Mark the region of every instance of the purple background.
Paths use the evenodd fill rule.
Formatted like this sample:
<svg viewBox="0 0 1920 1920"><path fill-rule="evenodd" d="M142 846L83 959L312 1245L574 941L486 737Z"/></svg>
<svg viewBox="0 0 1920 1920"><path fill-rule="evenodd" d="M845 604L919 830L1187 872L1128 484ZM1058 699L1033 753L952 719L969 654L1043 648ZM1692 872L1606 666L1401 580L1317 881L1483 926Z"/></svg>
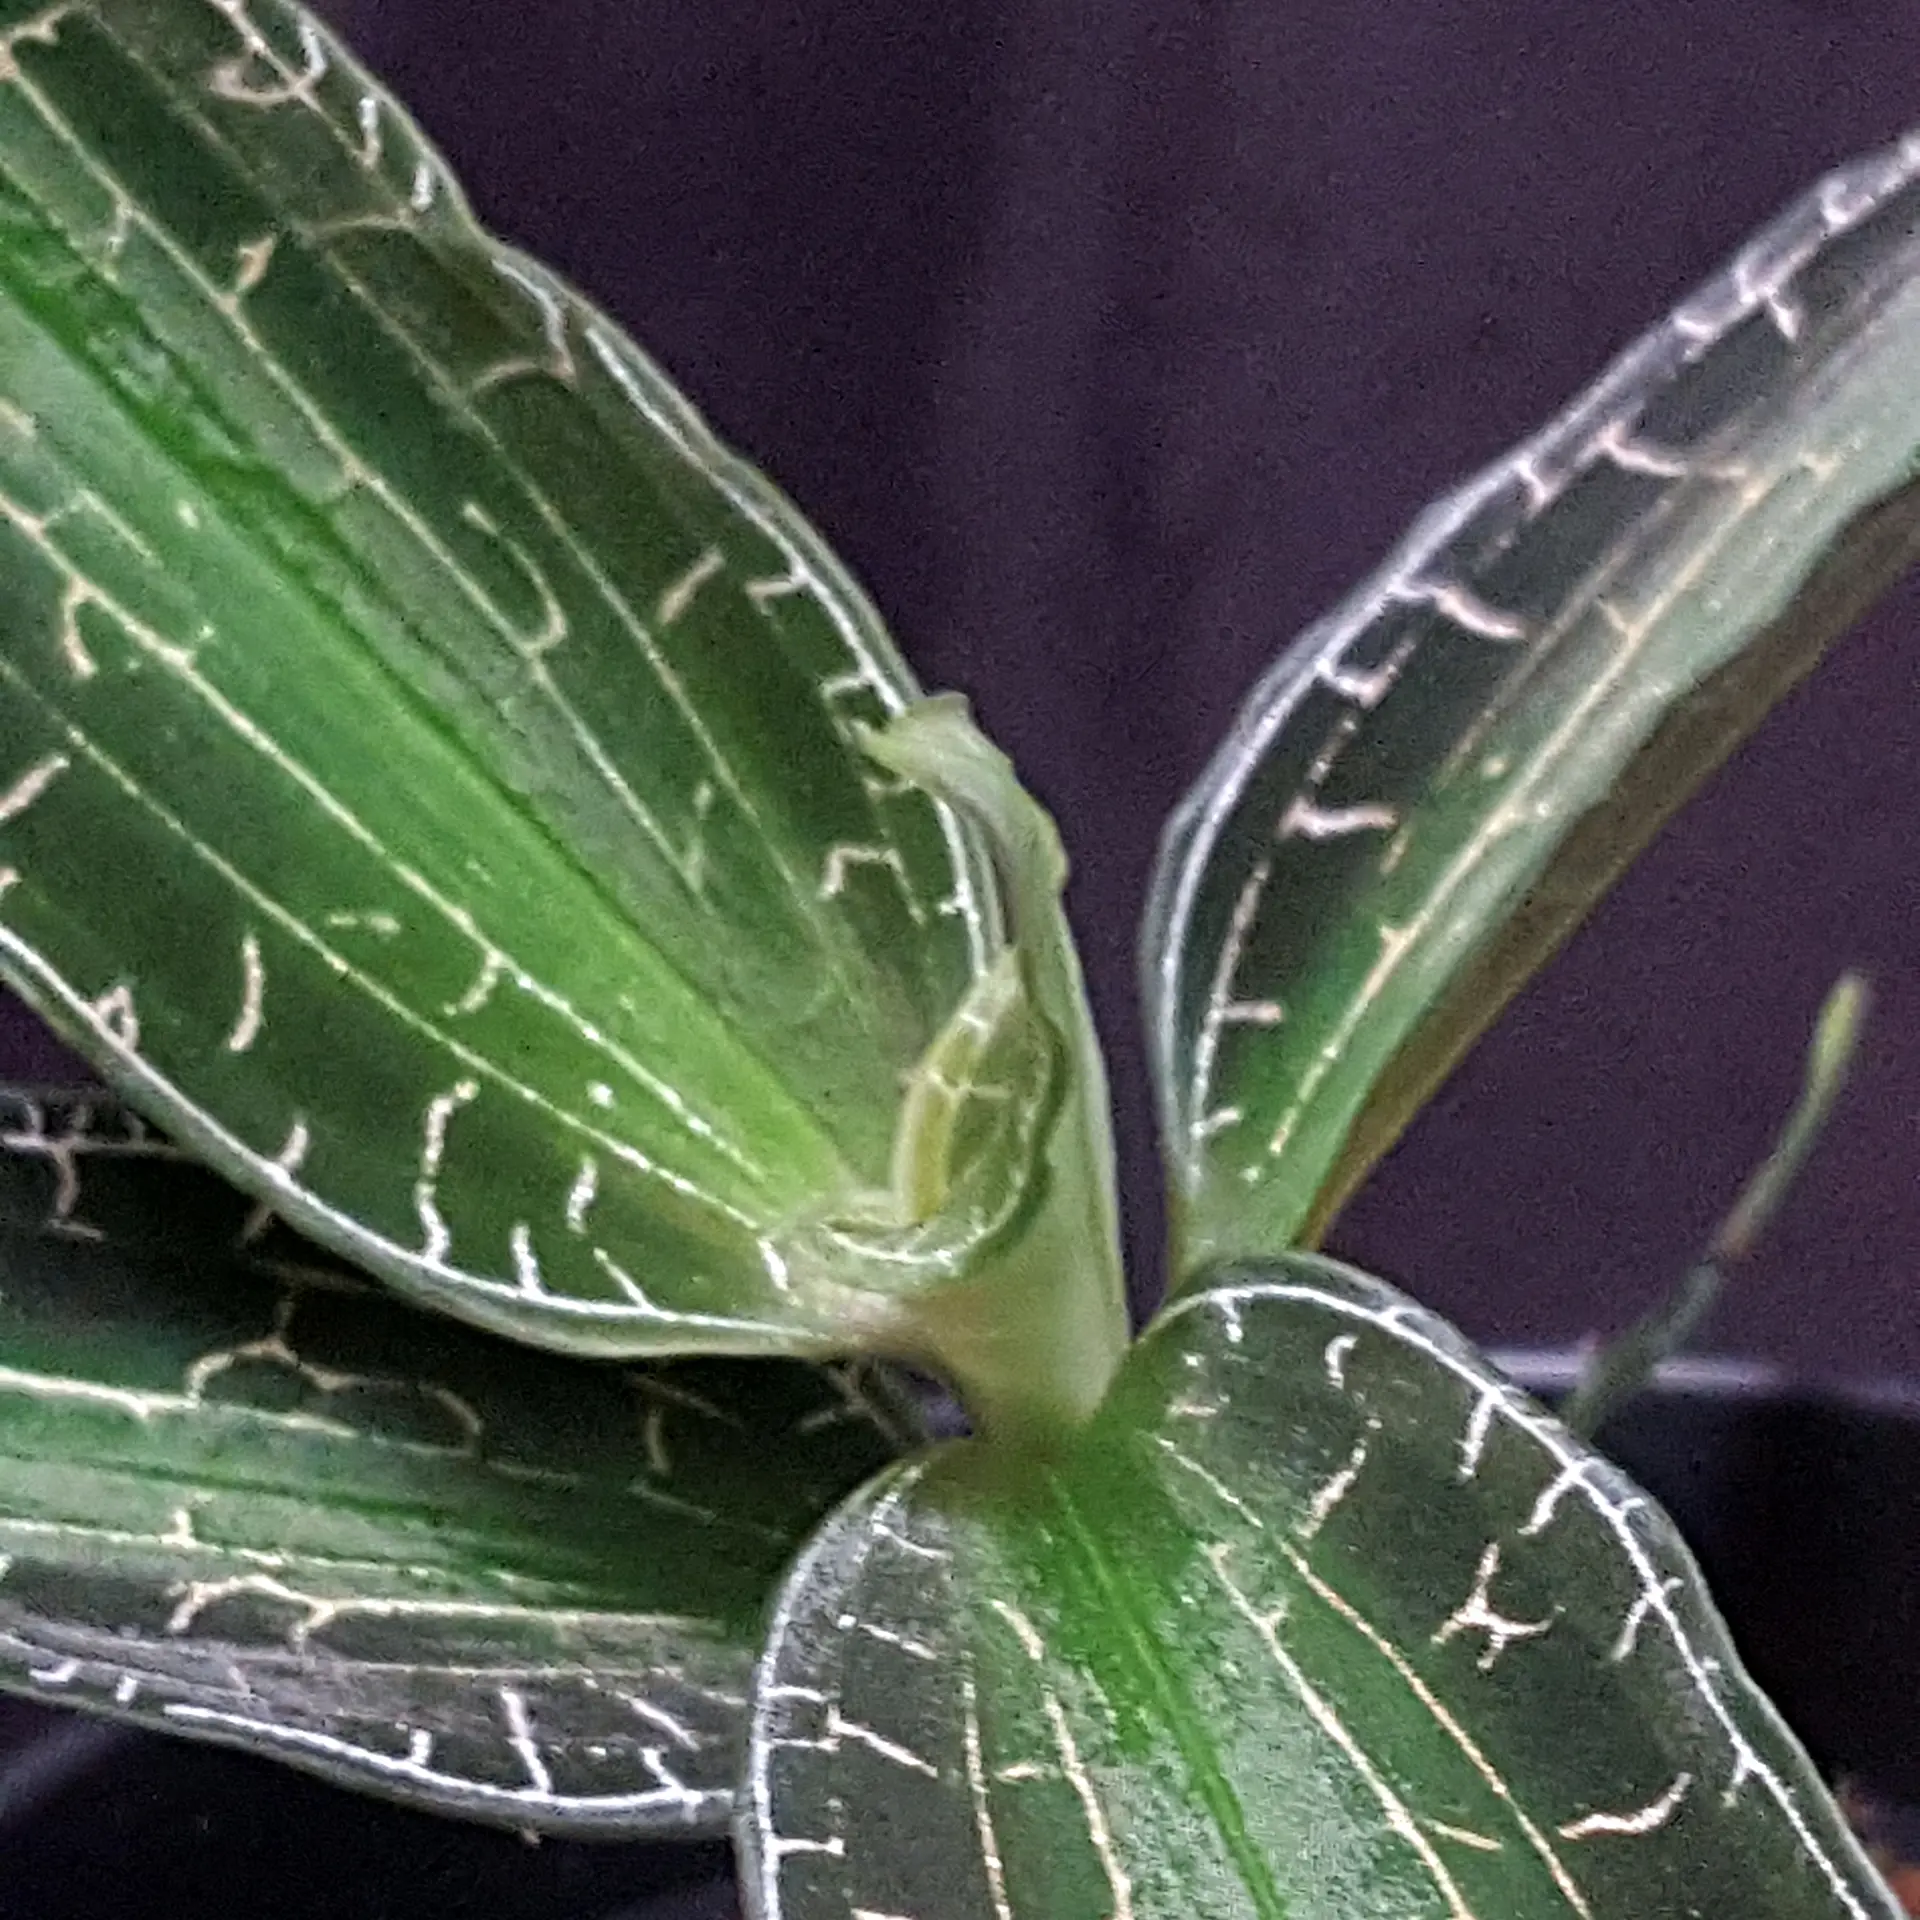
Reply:
<svg viewBox="0 0 1920 1920"><path fill-rule="evenodd" d="M1920 13L1913 0L1370 0L968 0L334 0L328 7L448 150L488 220L564 269L636 331L729 436L766 465L864 575L929 684L961 686L1061 819L1076 865L1073 901L1121 1091L1137 1245L1156 1239L1155 1175L1133 1006L1131 938L1159 823L1273 650L1372 564L1418 506L1536 424L1820 169L1920 122ZM1920 1373L1920 781L1914 741L1916 591L1850 641L1689 811L1464 1067L1341 1226L1336 1243L1488 1339L1563 1341L1646 1305L1698 1246L1791 1100L1806 1020L1842 965L1868 966L1881 992L1865 1069L1789 1215L1715 1324L1712 1345L1846 1374ZM296 1905L343 1895L353 1867L288 1887L280 1850L368 1864L360 1826L343 1841L316 1795L280 1825L224 1756L193 1756L236 1772L232 1807L210 1791L190 1830L156 1797L154 1857L197 1873L189 1830L219 1865L219 1900L200 1906L162 1871L154 1911L230 1911L237 1853ZM39 1827L72 1912L91 1911L149 1797L124 1769L104 1802L116 1821ZM12 1033L15 1071L57 1070L51 1049ZM1833 1541L1830 1566L1879 1529ZM1863 1658L1878 1700L1889 1670Z"/></svg>
<svg viewBox="0 0 1920 1920"><path fill-rule="evenodd" d="M1076 866L1072 900L1120 1088L1137 1248L1158 1242L1156 1181L1135 1025L1131 941L1158 825L1269 655L1376 559L1415 509L1535 424L1821 169L1920 122L1920 16L1911 0L1371 0L1363 9L1293 0L982 0L944 7L923 1L335 0L330 10L448 151L488 221L557 264L625 321L730 437L769 469L864 576L927 682L962 687L1060 819ZM1712 1345L1845 1373L1920 1372L1920 778L1913 754L1917 594L1910 591L1836 655L1693 807L1459 1073L1338 1230L1335 1248L1398 1279L1482 1338L1561 1341L1641 1309L1697 1248L1791 1101L1807 1021L1842 965L1867 966L1880 988L1866 1066L1789 1216L1715 1324Z"/></svg>

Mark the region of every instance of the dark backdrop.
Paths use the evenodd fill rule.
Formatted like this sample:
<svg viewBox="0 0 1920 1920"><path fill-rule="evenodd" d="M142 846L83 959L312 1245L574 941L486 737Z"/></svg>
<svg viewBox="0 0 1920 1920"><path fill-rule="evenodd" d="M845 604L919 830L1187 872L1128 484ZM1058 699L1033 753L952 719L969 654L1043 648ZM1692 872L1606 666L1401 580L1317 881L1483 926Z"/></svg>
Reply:
<svg viewBox="0 0 1920 1920"><path fill-rule="evenodd" d="M730 436L776 476L865 577L927 682L963 688L1061 820L1075 865L1072 901L1121 1093L1136 1249L1157 1245L1157 1193L1133 1002L1131 939L1158 825L1265 659L1374 560L1423 501L1530 428L1819 170L1920 120L1920 11L1913 0L1367 0L961 0L335 0L330 10L449 152L488 220L561 267L625 321ZM1911 591L1838 653L1689 812L1460 1072L1339 1229L1335 1244L1488 1338L1564 1340L1644 1305L1685 1264L1791 1100L1806 1022L1838 969L1864 964L1880 986L1866 1068L1790 1216L1716 1324L1713 1345L1851 1373L1920 1369L1920 801Z"/></svg>
<svg viewBox="0 0 1920 1920"><path fill-rule="evenodd" d="M1133 1008L1131 934L1158 824L1270 654L1369 565L1422 502L1535 424L1815 172L1920 120L1920 0L1101 0L334 0L330 8L451 153L486 216L609 304L864 573L929 683L963 687L1061 819L1076 862L1073 901L1122 1095L1137 1246L1155 1244L1154 1174ZM1805 1021L1840 966L1865 964L1881 988L1866 1068L1789 1219L1717 1323L1714 1344L1852 1374L1920 1370L1920 770L1914 753L1916 592L1846 644L1672 831L1462 1070L1341 1227L1339 1248L1399 1279L1483 1338L1564 1340L1643 1305L1683 1265L1790 1100ZM377 1888L371 1812L277 1779L288 1821L264 1820L236 1762L230 1796L157 1744L124 1763L105 1806L120 1825L42 1823L32 1912L98 1912L103 1878L166 1911L240 1911L258 1885L287 1911L321 1911L360 1865ZM92 1735L58 1724L0 1796L14 1824ZM582 1909L580 1850L546 1849L571 1910ZM446 1829L398 1838L425 1889ZM178 1888L218 1869L224 1909ZM287 1879L287 1845L320 1868L308 1885Z"/></svg>

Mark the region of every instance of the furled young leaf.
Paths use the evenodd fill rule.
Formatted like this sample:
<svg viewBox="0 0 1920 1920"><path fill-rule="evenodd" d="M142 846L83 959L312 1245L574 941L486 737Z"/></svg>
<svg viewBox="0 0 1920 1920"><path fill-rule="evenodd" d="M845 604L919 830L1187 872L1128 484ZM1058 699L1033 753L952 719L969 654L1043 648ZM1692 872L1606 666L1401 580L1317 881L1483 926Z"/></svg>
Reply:
<svg viewBox="0 0 1920 1920"><path fill-rule="evenodd" d="M1920 241L1920 134L1898 149L1834 174L1781 218L1540 434L1423 516L1384 568L1280 657L1168 830L1144 936L1142 971L1182 1233L1181 1269L1312 1239L1447 1069L1682 799L1846 624L1920 553Z"/></svg>
<svg viewBox="0 0 1920 1920"><path fill-rule="evenodd" d="M1175 1306L1135 1350L1100 1416L1067 1451L1025 1469L962 1445L899 1466L851 1500L810 1545L784 1593L756 1684L749 1785L740 1816L751 1910L762 1920L912 1915L917 1920L1371 1920L1627 1920L1736 1913L1743 1920L1889 1920L1894 1910L1796 1744L1743 1674L1690 1560L1661 1511L1429 1317L1384 1286L1301 1254L1255 1271L1229 1272Z"/></svg>
<svg viewBox="0 0 1920 1920"><path fill-rule="evenodd" d="M853 741L916 691L863 597L788 504L731 455L604 316L475 226L445 169L392 100L286 0L0 0L0 968L139 1108L318 1239L420 1297L546 1345L599 1352L813 1350L848 1337L840 1300L815 1296L782 1256L786 1236L885 1187L901 1083L997 949L991 883L956 817L868 762Z"/></svg>
<svg viewBox="0 0 1920 1920"><path fill-rule="evenodd" d="M260 1216L110 1100L0 1092L0 1687L270 1754L366 1789L517 1827L633 1833L723 1819L739 1769L747 1683L770 1589L819 1516L915 1436L910 1416L866 1376L793 1363L701 1361L619 1367L532 1352L408 1307L353 1277Z"/></svg>

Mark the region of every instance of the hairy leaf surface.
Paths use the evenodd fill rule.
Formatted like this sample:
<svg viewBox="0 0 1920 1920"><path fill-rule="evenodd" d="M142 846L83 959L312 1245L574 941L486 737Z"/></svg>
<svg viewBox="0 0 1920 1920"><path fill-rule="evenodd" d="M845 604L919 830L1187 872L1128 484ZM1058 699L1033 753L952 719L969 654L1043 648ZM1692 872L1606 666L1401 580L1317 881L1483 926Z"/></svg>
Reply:
<svg viewBox="0 0 1920 1920"><path fill-rule="evenodd" d="M1588 910L1670 812L1848 623L1920 553L1920 273L1920 135L1823 181L1533 439L1423 516L1384 568L1280 656L1166 832L1141 957L1162 1115L1183 1234L1182 1270L1311 1238L1503 1003Z"/></svg>
<svg viewBox="0 0 1920 1920"><path fill-rule="evenodd" d="M403 113L304 12L273 0L0 0L0 968L138 1107L317 1238L419 1296L548 1346L603 1351L807 1351L846 1337L837 1302L796 1285L781 1250L791 1232L884 1186L902 1081L997 948L997 910L972 841L949 812L867 762L853 741L916 693L866 601L790 506L728 452L616 328L538 265L488 239Z"/></svg>
<svg viewBox="0 0 1920 1920"><path fill-rule="evenodd" d="M746 1689L770 1589L819 1516L917 1434L910 1415L869 1375L779 1362L591 1363L530 1351L398 1303L270 1223L109 1099L0 1092L0 1684L37 1698L272 1755L379 1793L517 1827L625 1834L719 1823L741 1768Z"/></svg>
<svg viewBox="0 0 1920 1920"><path fill-rule="evenodd" d="M751 1910L762 1920L912 1915L917 1920L1470 1920L1625 1920L1738 1913L1745 1920L1890 1920L1894 1910L1796 1744L1743 1674L1689 1558L1660 1509L1431 1319L1383 1285L1308 1255L1226 1274L1176 1305L1134 1351L1106 1408L1072 1449L1023 1473L964 1445L901 1465L853 1498L811 1545L785 1591L756 1684L750 1790L740 1813Z"/></svg>

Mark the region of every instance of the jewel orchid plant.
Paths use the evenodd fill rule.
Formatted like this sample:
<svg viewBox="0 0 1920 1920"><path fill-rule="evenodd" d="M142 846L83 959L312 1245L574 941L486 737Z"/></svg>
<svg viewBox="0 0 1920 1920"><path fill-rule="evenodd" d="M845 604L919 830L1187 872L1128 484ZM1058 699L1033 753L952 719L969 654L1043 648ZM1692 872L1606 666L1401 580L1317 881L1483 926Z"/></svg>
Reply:
<svg viewBox="0 0 1920 1920"><path fill-rule="evenodd" d="M377 1793L534 1832L663 1836L734 1825L748 1910L766 1920L1725 1916L1791 1920L1894 1912L1800 1748L1744 1674L1671 1524L1620 1474L1402 1294L1311 1251L1341 1203L1458 1055L1691 788L1910 557L1920 531L1920 139L1831 176L1519 450L1426 514L1378 574L1280 656L1166 834L1142 946L1173 1226L1171 1297L1129 1341L1104 1078L1060 901L1065 862L1051 823L954 697L924 698L862 593L787 502L727 450L610 319L476 226L438 155L327 32L288 0L0 0L0 974L94 1065L112 1094L7 1093L0 1169L0 1680L29 1695L274 1756ZM949 1387L971 1432L938 1441L903 1366Z"/></svg>

